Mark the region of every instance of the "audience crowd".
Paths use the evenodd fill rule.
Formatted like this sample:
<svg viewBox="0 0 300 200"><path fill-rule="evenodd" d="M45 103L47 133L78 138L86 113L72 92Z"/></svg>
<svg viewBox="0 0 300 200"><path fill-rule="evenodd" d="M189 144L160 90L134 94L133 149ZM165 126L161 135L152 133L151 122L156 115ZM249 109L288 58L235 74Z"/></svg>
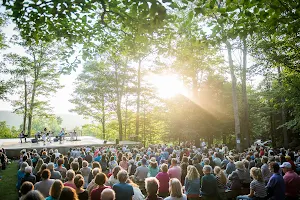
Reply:
<svg viewBox="0 0 300 200"><path fill-rule="evenodd" d="M280 200L294 200L299 199L300 189L299 165L300 161L300 151L296 152L291 150L281 149L275 149L263 146L255 146L242 153L238 153L233 150L229 151L227 145L217 145L211 148L198 148L188 144L178 146L154 145L144 148L121 146L91 147L70 149L65 156L56 149L43 149L39 151L35 149L30 151L22 150L18 164L17 181L16 186L20 199L25 200L37 199L56 200L142 200L185 200L210 199L214 200L225 199L245 199L265 200L269 199ZM5 152L1 149L0 158L5 157ZM5 164L1 159L2 169Z"/></svg>

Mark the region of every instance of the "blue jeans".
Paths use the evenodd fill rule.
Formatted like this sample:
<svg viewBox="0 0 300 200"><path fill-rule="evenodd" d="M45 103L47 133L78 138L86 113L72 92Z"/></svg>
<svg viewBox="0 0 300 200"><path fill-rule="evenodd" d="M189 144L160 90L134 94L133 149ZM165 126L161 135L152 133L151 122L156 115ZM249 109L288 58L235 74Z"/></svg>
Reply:
<svg viewBox="0 0 300 200"><path fill-rule="evenodd" d="M239 196L235 199L238 200L252 200L252 198L250 197L247 196L249 195L242 195L240 196Z"/></svg>

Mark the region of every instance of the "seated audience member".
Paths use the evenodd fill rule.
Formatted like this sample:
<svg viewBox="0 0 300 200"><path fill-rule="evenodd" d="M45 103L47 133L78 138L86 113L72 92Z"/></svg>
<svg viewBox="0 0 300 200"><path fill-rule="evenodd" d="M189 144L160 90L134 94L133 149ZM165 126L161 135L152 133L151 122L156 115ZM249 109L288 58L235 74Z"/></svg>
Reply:
<svg viewBox="0 0 300 200"><path fill-rule="evenodd" d="M37 173L36 178L36 182L42 181L41 180L41 175L43 170L47 169L47 164L45 163L43 163L40 168L38 172Z"/></svg>
<svg viewBox="0 0 300 200"><path fill-rule="evenodd" d="M114 167L112 171L112 175L109 177L108 181L108 185L112 187L114 184L119 183L119 181L117 177L118 172L122 169L121 168L120 166L115 166L117 167Z"/></svg>
<svg viewBox="0 0 300 200"><path fill-rule="evenodd" d="M95 162L95 160L92 164L92 171L91 169L90 173L88 177L88 182L89 184L92 180L93 179L95 178L92 173L93 168L94 170L96 168L100 169L100 172L102 172L101 166L100 166L99 162Z"/></svg>
<svg viewBox="0 0 300 200"><path fill-rule="evenodd" d="M60 158L57 160L57 165L58 165L56 169L55 167L55 171L58 171L60 174L62 178L62 180L65 180L66 176L67 169L63 166L64 164L64 159Z"/></svg>
<svg viewBox="0 0 300 200"><path fill-rule="evenodd" d="M75 173L75 175L80 174L81 174L80 170L78 169L80 169L79 164L78 162L73 161L71 164L71 168Z"/></svg>
<svg viewBox="0 0 300 200"><path fill-rule="evenodd" d="M269 164L271 172L273 172L273 174L270 178L268 183L266 187L267 187L268 197L272 199L273 200L283 200L285 197L285 185L283 177L279 173L280 168L278 164L273 162Z"/></svg>
<svg viewBox="0 0 300 200"><path fill-rule="evenodd" d="M250 184L250 194L242 196L238 196L237 199L238 200L245 200L250 199L248 200L257 199L266 199L267 195L267 190L265 187L265 181L262 176L261 169L254 167L250 169L250 174L253 179L253 180Z"/></svg>
<svg viewBox="0 0 300 200"><path fill-rule="evenodd" d="M71 188L72 187L65 186L62 190L60 196L58 200L79 200L77 195L75 189Z"/></svg>
<svg viewBox="0 0 300 200"><path fill-rule="evenodd" d="M133 188L134 194L132 198L132 200L144 200L145 198L145 197L142 192L138 185L133 182L129 177L126 182L126 183L130 184Z"/></svg>
<svg viewBox="0 0 300 200"><path fill-rule="evenodd" d="M23 200L43 200L45 199L42 194L38 191L34 190L33 190L31 191L30 191L24 196Z"/></svg>
<svg viewBox="0 0 300 200"><path fill-rule="evenodd" d="M234 165L235 160L233 156L227 156L228 161L229 161L227 165L226 164L226 169L225 171L227 176L231 174L232 172L236 170L235 163Z"/></svg>
<svg viewBox="0 0 300 200"><path fill-rule="evenodd" d="M77 174L74 179L74 183L76 187L76 189L75 189L78 196L78 199L81 200L88 200L89 196L87 191L83 189L84 181L84 179L82 175L81 174Z"/></svg>
<svg viewBox="0 0 300 200"><path fill-rule="evenodd" d="M129 164L128 165L128 161L125 155L124 157L123 155L122 160L119 164L122 169L127 170L128 170Z"/></svg>
<svg viewBox="0 0 300 200"><path fill-rule="evenodd" d="M194 166L190 165L189 165L187 169L187 174L185 178L184 185L185 189L185 193L187 196L189 200L195 200L199 199L200 193L200 176L197 170Z"/></svg>
<svg viewBox="0 0 300 200"><path fill-rule="evenodd" d="M146 176L150 177L154 177L159 173L159 169L158 164L155 157L152 157L149 162L148 171L148 175Z"/></svg>
<svg viewBox="0 0 300 200"><path fill-rule="evenodd" d="M23 184L23 182L28 181L32 183L33 184L37 183L36 182L36 178L33 174L32 176L32 167L28 166L25 168L25 174L21 181L21 184Z"/></svg>
<svg viewBox="0 0 300 200"><path fill-rule="evenodd" d="M169 182L170 178L168 172L167 174L168 170L168 165L164 163L164 164L161 165L161 172L159 172L156 176L156 177L159 181L159 196L163 197L164 198L168 196L169 196Z"/></svg>
<svg viewBox="0 0 300 200"><path fill-rule="evenodd" d="M64 186L62 182L63 181L57 180L55 180L50 189L49 195L51 195L47 197L46 200L58 200L59 197Z"/></svg>
<svg viewBox="0 0 300 200"><path fill-rule="evenodd" d="M61 175L59 171L54 171L54 162L53 164L52 162L48 164L47 169L49 169L49 170L51 174L50 179L57 179L61 180L62 179Z"/></svg>
<svg viewBox="0 0 300 200"><path fill-rule="evenodd" d="M107 188L103 190L101 194L101 200L115 200L115 194L114 190Z"/></svg>
<svg viewBox="0 0 300 200"><path fill-rule="evenodd" d="M285 175L283 177L285 185L285 199L288 200L297 200L299 196L300 192L300 177L293 171L292 166L289 162L284 162L280 167L282 168Z"/></svg>
<svg viewBox="0 0 300 200"><path fill-rule="evenodd" d="M149 170L147 166L146 167L147 161L147 159L143 158L141 162L141 166L137 167L136 171L134 175L135 179L137 182L141 182L144 183L144 182L147 177Z"/></svg>
<svg viewBox="0 0 300 200"><path fill-rule="evenodd" d="M203 170L204 175L201 180L201 189L200 193L204 200L205 199L216 199L218 198L218 194L217 181L213 174L212 173L212 167L208 165L204 165Z"/></svg>
<svg viewBox="0 0 300 200"><path fill-rule="evenodd" d="M20 189L22 180L25 175L25 168L29 166L28 165L27 162L23 162L20 167L20 168L17 173L17 182L16 187L18 191Z"/></svg>
<svg viewBox="0 0 300 200"><path fill-rule="evenodd" d="M225 191L227 188L227 178L225 174L219 166L217 166L214 168L214 172L217 182L218 189L219 193L225 193Z"/></svg>
<svg viewBox="0 0 300 200"><path fill-rule="evenodd" d="M82 168L80 169L81 173L84 178L84 182L85 182L83 187L86 188L87 188L88 184L88 178L91 171L91 169L88 165L88 162L87 161L83 161L82 164Z"/></svg>
<svg viewBox="0 0 300 200"><path fill-rule="evenodd" d="M92 190L96 188L98 186L95 182L96 175L99 173L101 173L101 169L99 168L94 168L92 171L92 173L94 177L92 180L89 184L87 188L87 190L90 197Z"/></svg>
<svg viewBox="0 0 300 200"><path fill-rule="evenodd" d="M25 181L21 186L20 191L21 195L20 200L23 200L24 196L29 192L35 189L34 188L34 187L32 183L27 181Z"/></svg>
<svg viewBox="0 0 300 200"><path fill-rule="evenodd" d="M109 164L108 162L109 172L112 173L112 171L117 165L118 167L118 165L117 161L116 161L114 156L111 156L110 159Z"/></svg>
<svg viewBox="0 0 300 200"><path fill-rule="evenodd" d="M50 179L51 174L49 170L47 169L43 170L43 171L41 175L42 180L39 182L38 182L34 185L34 189L39 191L45 198L49 196L49 192L51 187L54 182L54 180L52 179Z"/></svg>
<svg viewBox="0 0 300 200"><path fill-rule="evenodd" d="M43 163L43 159L39 158L35 167L33 171L33 174L36 175L37 175L37 174L40 170L41 167L44 162Z"/></svg>
<svg viewBox="0 0 300 200"><path fill-rule="evenodd" d="M164 199L167 200L187 200L187 196L184 194L183 194L182 190L182 186L180 181L176 178L171 178L169 182L169 190L170 196Z"/></svg>
<svg viewBox="0 0 300 200"><path fill-rule="evenodd" d="M261 167L262 176L264 180L265 183L267 184L269 180L269 179L271 176L272 175L269 169L269 167L267 163L268 163L268 157L264 156L263 156L261 160L263 165Z"/></svg>
<svg viewBox="0 0 300 200"><path fill-rule="evenodd" d="M246 171L243 161L238 161L235 163L236 169L236 170L231 173L228 177L228 179L230 182L230 189L233 190L239 190L243 187L245 188L249 188L250 181L250 174L247 169Z"/></svg>
<svg viewBox="0 0 300 200"><path fill-rule="evenodd" d="M145 183L146 193L147 191L147 196L146 200L163 200L163 198L158 196L159 182L156 178L152 177L150 178L146 178Z"/></svg>
<svg viewBox="0 0 300 200"><path fill-rule="evenodd" d="M114 192L115 190L116 196L116 200L131 200L133 195L134 195L133 187L129 184L126 183L127 179L128 179L128 175L126 171L124 170L120 170L117 176L120 183L114 184L113 187Z"/></svg>
<svg viewBox="0 0 300 200"><path fill-rule="evenodd" d="M66 176L67 181L64 183L64 186L66 186L70 187L74 189L76 189L76 187L74 183L75 174L73 170L71 169L67 171Z"/></svg>
<svg viewBox="0 0 300 200"><path fill-rule="evenodd" d="M97 174L95 178L95 182L97 185L97 187L91 191L90 198L92 200L97 200L101 199L101 195L102 191L106 189L107 188L111 188L110 186L106 186L105 183L107 182L107 178L105 174L101 172Z"/></svg>
<svg viewBox="0 0 300 200"><path fill-rule="evenodd" d="M171 166L169 168L168 172L170 179L174 178L178 178L176 179L181 180L181 168L177 165L177 161L176 158L172 158L171 162Z"/></svg>

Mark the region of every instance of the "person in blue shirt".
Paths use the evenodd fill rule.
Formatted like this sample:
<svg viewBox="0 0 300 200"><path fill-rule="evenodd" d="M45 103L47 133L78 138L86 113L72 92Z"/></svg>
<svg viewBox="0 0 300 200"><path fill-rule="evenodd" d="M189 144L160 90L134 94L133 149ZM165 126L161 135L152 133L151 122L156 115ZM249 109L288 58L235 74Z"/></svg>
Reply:
<svg viewBox="0 0 300 200"><path fill-rule="evenodd" d="M187 174L185 178L184 185L185 189L185 193L189 199L193 200L194 199L199 199L200 191L200 175L196 167L192 165L189 165L187 169Z"/></svg>
<svg viewBox="0 0 300 200"><path fill-rule="evenodd" d="M94 158L94 161L96 161L100 163L100 161L102 157L100 151L97 156L97 157Z"/></svg>
<svg viewBox="0 0 300 200"><path fill-rule="evenodd" d="M278 164L278 163L273 162L269 164L270 170L271 172L272 170L273 174L269 180L266 187L267 187L268 197L272 200L281 200L285 199L285 185L283 177L279 174L280 167Z"/></svg>
<svg viewBox="0 0 300 200"><path fill-rule="evenodd" d="M114 200L131 200L133 195L134 195L133 187L130 184L126 183L126 182L128 178L128 173L124 170L122 170L118 172L117 177L120 183L114 184L113 187L112 187L116 194L116 199Z"/></svg>

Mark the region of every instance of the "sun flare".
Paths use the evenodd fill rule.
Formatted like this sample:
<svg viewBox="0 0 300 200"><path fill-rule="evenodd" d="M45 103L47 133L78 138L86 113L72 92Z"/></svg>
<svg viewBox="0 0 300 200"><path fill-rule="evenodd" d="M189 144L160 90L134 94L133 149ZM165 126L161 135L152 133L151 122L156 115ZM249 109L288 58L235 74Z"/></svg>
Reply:
<svg viewBox="0 0 300 200"><path fill-rule="evenodd" d="M187 94L187 90L184 86L183 81L176 75L170 75L172 74L167 75L161 74L163 75L151 75L146 77L146 79L149 83L153 85L157 92L157 95L162 98L170 98L175 96L179 94L185 95Z"/></svg>

